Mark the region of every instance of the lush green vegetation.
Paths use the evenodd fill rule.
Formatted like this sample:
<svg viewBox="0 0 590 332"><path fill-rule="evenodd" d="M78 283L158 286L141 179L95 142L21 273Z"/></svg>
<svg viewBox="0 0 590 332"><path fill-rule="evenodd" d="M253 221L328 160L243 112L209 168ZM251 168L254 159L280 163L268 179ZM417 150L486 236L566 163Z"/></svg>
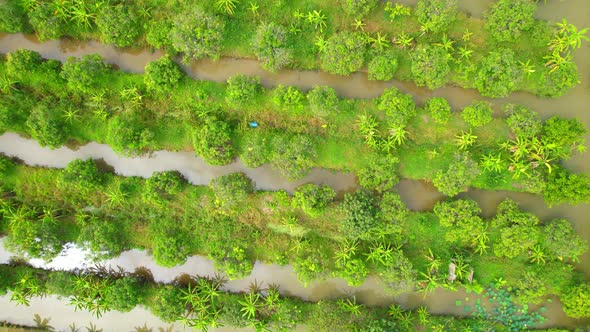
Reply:
<svg viewBox="0 0 590 332"><path fill-rule="evenodd" d="M57 295L67 298L76 310L86 310L98 317L111 310L126 312L138 306L144 306L165 322L177 322L192 328L205 331L212 327L251 327L257 330L290 331L301 324L315 331L391 331L397 330L410 331L422 328L437 331L460 330L514 330L543 321L539 313L516 305L501 286L491 287L488 291L489 301L499 300L501 311L497 314L488 313L476 303L477 310L472 316L461 317L429 315L424 306L413 310L405 310L394 304L387 308L371 307L358 303L354 297L313 303L281 295L278 286L252 283L244 293L231 293L220 289L227 282L222 278L210 278L187 275L170 284L155 283L141 271L130 273L99 268L81 273L73 273L36 269L17 263L0 266L0 294L11 291L11 300L23 305L28 305L31 298L46 295ZM51 325L46 321L41 326L46 328Z"/></svg>
<svg viewBox="0 0 590 332"><path fill-rule="evenodd" d="M391 2L379 2L375 0L311 0L303 3L286 1L268 3L227 0L205 0L196 5L144 0L128 4L98 0L72 1L5 1L0 4L0 12L5 14L0 22L0 30L8 32L35 32L42 41L68 36L77 39L95 39L121 47L133 46L163 49L170 54L181 54L185 60L226 56L258 58L266 70L276 71L282 68L309 69L321 68L330 73L346 75L368 66L370 79L388 80L393 77L403 80L410 80L432 89L450 82L465 87L476 87L484 96L503 97L514 91L523 90L544 96L559 97L579 82L577 69L572 60L572 49L579 48L588 30L580 30L566 21L554 24L532 18L538 4L531 0L499 0L493 3L484 20L472 18L458 10L458 0L420 0L414 8Z"/></svg>
<svg viewBox="0 0 590 332"><path fill-rule="evenodd" d="M144 75L130 74L110 69L95 55L69 60L61 67L54 61L43 61L34 51L11 52L0 65L0 70L10 81L7 93L1 96L0 128L30 135L43 145L55 148L72 139L82 143L89 141L107 142L117 152L129 155L160 149L178 150L191 148L209 164L224 165L239 157L253 168L268 162L288 179L303 178L313 166L355 172L361 185L369 189L388 190L397 182L397 172L407 178L431 180L445 195L454 196L472 186L489 189L505 189L543 194L549 204L586 202L590 197L590 180L583 174L571 174L558 163L578 150L583 151L584 126L577 120L554 117L542 123L533 111L517 105L505 106L506 119L494 118L491 105L485 102L477 102L454 114L443 98L432 98L420 109L410 96L392 87L373 100L340 99L330 87L317 87L306 93L294 87L280 85L271 91L262 88L258 79L241 75L230 78L227 85L188 79L168 57L148 64ZM256 118L260 128L248 128L247 123ZM352 121L356 121L355 132L348 129Z"/></svg>
<svg viewBox="0 0 590 332"><path fill-rule="evenodd" d="M497 215L491 220L484 219L476 202L467 200L437 202L433 212L409 212L399 196L390 191L383 192L358 190L336 200L334 191L328 187L310 184L299 187L294 193L254 191L250 180L240 173L219 177L208 186L189 186L177 172L154 173L149 179L125 178L97 169L93 161L72 161L65 170L35 168L16 164L2 157L2 228L7 236L6 243L14 253L51 260L66 242L75 242L91 251L94 258L112 257L129 248L144 248L152 251L156 262L167 267L183 263L189 255L200 254L210 256L218 269L233 279L248 276L255 260L280 264L292 264L300 280L305 283L331 276L340 276L352 285L360 285L368 274L378 276L388 293L398 294L416 290L428 292L440 287L453 290L460 286L479 293L488 284L500 278L506 282L516 300L526 304L530 298L541 301L551 295L567 297L572 288L579 287L581 278L572 265L587 249L587 245L564 218L541 223L533 214L521 211L515 201L505 200L499 205ZM519 286L523 278L535 279L537 287L533 290L528 282Z"/></svg>

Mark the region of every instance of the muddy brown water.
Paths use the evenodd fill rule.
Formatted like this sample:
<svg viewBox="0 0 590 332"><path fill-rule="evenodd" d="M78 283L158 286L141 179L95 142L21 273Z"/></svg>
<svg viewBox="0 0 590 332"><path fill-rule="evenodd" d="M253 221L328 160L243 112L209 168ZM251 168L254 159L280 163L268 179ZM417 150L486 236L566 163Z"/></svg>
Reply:
<svg viewBox="0 0 590 332"><path fill-rule="evenodd" d="M284 70L274 74L264 71L255 60L224 58L216 62L205 60L196 61L184 67L190 77L221 82L238 73L260 76L263 84L269 88L279 84L294 85L306 90L316 85L331 85L342 97L363 98L372 98L380 95L385 88L395 86L407 93L411 93L419 104L433 95L447 98L454 107L458 109L482 98L475 90L447 87L431 91L406 82L369 82L364 73L358 73L346 78L314 71L300 72ZM44 57L63 60L68 57L94 53L100 54L109 62L126 71L141 72L148 62L158 59L163 53L140 50L121 50L95 42L78 42L61 40L39 43L34 36L0 34L0 51L7 52L22 48L39 51ZM575 54L574 59L580 70L580 84L562 97L557 99L545 99L526 93L516 93L506 98L492 100L498 109L505 103L518 103L537 111L544 119L553 115L578 118L590 129L590 114L587 109L590 104L590 43L585 43ZM590 204L575 206L564 205L548 208L540 196L518 193L471 190L460 197L476 199L482 208L485 216L492 216L498 202L507 197L517 200L524 209L535 213L543 220L561 217L569 219L584 238L590 241L590 227L587 219L590 214ZM560 21L563 17L580 28L590 26L590 3L586 0L575 0L557 1L551 0L546 4L540 3L536 16L552 21ZM243 170L240 165L230 165L229 170L216 171L193 160L189 160L192 156L177 156L171 159L162 151L165 161L152 168L140 165L135 165L137 174L124 174L144 176L154 170L186 168L189 180L193 175L195 182L206 182L220 172L230 172L234 169ZM431 185L418 181L403 180L398 186L401 195L413 210L430 210L435 202L443 198ZM455 300L463 298L463 294L439 290L433 295L422 299L422 295L409 294L397 300L411 308L424 303L435 313L461 313L454 305ZM261 189L288 188L293 186L274 176L267 175L268 169L262 169L260 173L249 174ZM307 181L322 181L338 189L341 182L343 191L351 185L351 175L340 175L327 172ZM340 280L334 284L320 284L313 288L316 299L340 295L351 290L342 291ZM462 9L480 18L492 0L470 1L459 1ZM574 156L566 165L575 171L590 174L590 153ZM549 307L547 314L553 324L574 325L575 321L567 318L559 308L559 303L555 300ZM16 139L5 141L6 134L0 137L0 147L3 151L14 150L22 156L34 156L37 152L23 146L15 149ZM377 304L382 293L378 284L365 290L364 302ZM590 253L585 253L577 267L590 278ZM287 283L299 284L296 279L284 277ZM402 3L413 4L416 0L401 0ZM267 271L265 275L273 275L277 271ZM96 157L94 152L87 152L89 157ZM107 157L108 153L99 154L101 158ZM44 160L40 161L33 164L43 164ZM63 167L64 162L54 167ZM304 293L294 295L305 297ZM590 134L586 140L590 142ZM62 154L70 153L62 150Z"/></svg>

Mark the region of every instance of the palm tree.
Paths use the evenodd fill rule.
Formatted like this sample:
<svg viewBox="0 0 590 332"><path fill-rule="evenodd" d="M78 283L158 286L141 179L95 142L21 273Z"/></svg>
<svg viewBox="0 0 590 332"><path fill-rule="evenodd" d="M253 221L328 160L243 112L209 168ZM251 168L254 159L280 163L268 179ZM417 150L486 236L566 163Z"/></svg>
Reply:
<svg viewBox="0 0 590 332"><path fill-rule="evenodd" d="M434 45L442 47L444 49L449 52L452 52L454 49L453 45L455 42L449 39L448 38L446 33L443 35L440 43L435 43Z"/></svg>
<svg viewBox="0 0 590 332"><path fill-rule="evenodd" d="M239 1L237 0L216 0L215 5L217 9L218 10L230 16L233 16L235 12L236 6Z"/></svg>
<svg viewBox="0 0 590 332"><path fill-rule="evenodd" d="M460 150L465 150L469 147L473 145L478 137L472 134L471 130L468 132L463 132L459 135L457 135L455 141Z"/></svg>
<svg viewBox="0 0 590 332"><path fill-rule="evenodd" d="M357 303L356 301L356 297L354 295L351 302L350 298L345 300L343 299L338 300L338 303L341 308L352 315L354 317L360 317L362 313L362 311L363 305Z"/></svg>
<svg viewBox="0 0 590 332"><path fill-rule="evenodd" d="M397 320L399 320L402 315L404 311L403 310L399 304L391 304L388 309L388 315Z"/></svg>
<svg viewBox="0 0 590 332"><path fill-rule="evenodd" d="M483 169L487 171L500 172L505 168L505 165L500 153L497 154L499 155L494 155L491 153L482 156L480 165L484 168Z"/></svg>
<svg viewBox="0 0 590 332"><path fill-rule="evenodd" d="M242 316L247 318L249 320L254 320L259 306L258 302L260 298L260 294L249 293L245 295L243 300L238 301L243 307L239 310L242 312Z"/></svg>
<svg viewBox="0 0 590 332"><path fill-rule="evenodd" d="M327 27L326 20L327 18L325 14L323 14L321 10L314 10L312 11L307 13L307 21L314 26L315 29L320 31L321 32Z"/></svg>
<svg viewBox="0 0 590 332"><path fill-rule="evenodd" d="M532 263L541 264L545 264L546 261L545 258L546 255L543 249L540 245L535 245L530 249L529 254L530 260Z"/></svg>
<svg viewBox="0 0 590 332"><path fill-rule="evenodd" d="M420 307L419 307L417 311L418 315L418 319L422 325L424 325L428 323L428 320L430 315L427 310L426 307L422 306Z"/></svg>

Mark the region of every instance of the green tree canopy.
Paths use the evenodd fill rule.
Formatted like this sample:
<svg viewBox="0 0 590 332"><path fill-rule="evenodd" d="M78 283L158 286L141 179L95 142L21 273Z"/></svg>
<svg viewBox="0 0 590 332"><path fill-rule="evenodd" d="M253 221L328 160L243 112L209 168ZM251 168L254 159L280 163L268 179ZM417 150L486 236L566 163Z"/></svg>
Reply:
<svg viewBox="0 0 590 332"><path fill-rule="evenodd" d="M447 123L450 119L452 114L452 110L450 105L448 101L444 98L440 97L432 97L426 101L425 106L425 110L429 112L432 118L436 123L443 124Z"/></svg>
<svg viewBox="0 0 590 332"><path fill-rule="evenodd" d="M68 129L63 119L59 113L59 109L51 106L46 103L39 103L32 110L26 122L26 124L32 137L42 146L47 146L54 149L62 145L66 140L68 136Z"/></svg>
<svg viewBox="0 0 590 332"><path fill-rule="evenodd" d="M576 262L580 256L586 252L588 248L588 244L581 236L577 234L575 230L571 225L569 221L565 219L554 219L543 227L543 233L544 239L541 244L548 250L551 255L560 260L569 259Z"/></svg>
<svg viewBox="0 0 590 332"><path fill-rule="evenodd" d="M365 42L363 38L360 34L346 31L332 35L327 41L326 47L321 51L320 58L322 69L329 73L341 75L347 75L359 70L363 66L365 53Z"/></svg>
<svg viewBox="0 0 590 332"><path fill-rule="evenodd" d="M104 179L103 175L98 168L96 161L93 159L87 159L85 160L77 159L70 162L66 167L63 173L64 180L81 185L83 187L94 188L99 186L103 184Z"/></svg>
<svg viewBox="0 0 590 332"><path fill-rule="evenodd" d="M238 74L231 77L227 80L227 86L225 98L230 104L237 106L243 106L252 101L262 90L259 77L253 77L241 74Z"/></svg>
<svg viewBox="0 0 590 332"><path fill-rule="evenodd" d="M223 20L215 16L206 14L202 9L197 6L190 6L190 8L185 8L175 19L171 34L172 45L176 51L183 53L185 60L194 59L199 59L205 57L209 57L215 59L219 58L223 39L224 24Z"/></svg>
<svg viewBox="0 0 590 332"><path fill-rule="evenodd" d="M288 37L287 29L281 25L270 22L272 23L262 23L257 29L252 44L255 53L263 68L269 71L274 72L287 66L293 61L293 52L287 43Z"/></svg>
<svg viewBox="0 0 590 332"><path fill-rule="evenodd" d="M566 314L570 317L575 318L585 318L590 317L590 283L586 282L572 287L566 292L562 295L560 299L563 304L563 309Z"/></svg>
<svg viewBox="0 0 590 332"><path fill-rule="evenodd" d="M471 184L480 173L480 170L476 162L472 160L468 153L459 153L455 155L453 160L445 171L439 170L435 175L433 179L433 183L440 192L448 196L454 196L463 191L466 191Z"/></svg>
<svg viewBox="0 0 590 332"><path fill-rule="evenodd" d="M113 44L119 47L126 47L132 45L139 36L141 32L141 25L139 21L139 17L134 6L122 4L115 5L104 5L102 10L96 17L96 24L101 35L102 41L109 44Z"/></svg>
<svg viewBox="0 0 590 332"><path fill-rule="evenodd" d="M69 57L63 66L60 76L66 80L68 88L75 91L80 91L86 93L90 92L97 87L99 81L109 70L110 66L106 64L101 56L97 54L92 54L81 57L82 58Z"/></svg>
<svg viewBox="0 0 590 332"><path fill-rule="evenodd" d="M346 194L342 203L341 207L345 213L345 217L340 226L340 230L347 238L368 238L373 230L380 225L377 216L377 203L372 195L362 189L351 193Z"/></svg>
<svg viewBox="0 0 590 332"><path fill-rule="evenodd" d="M534 22L534 15L536 8L536 4L530 0L497 0L492 6L486 17L485 27L497 41L513 41L519 38L523 31L529 30Z"/></svg>
<svg viewBox="0 0 590 332"><path fill-rule="evenodd" d="M180 68L175 62L171 60L169 56L165 54L165 56L155 61L148 63L145 68L144 82L148 90L158 92L167 92L172 90L177 84L183 76L183 73Z"/></svg>
<svg viewBox="0 0 590 332"><path fill-rule="evenodd" d="M398 68L398 61L396 56L391 52L387 52L376 56L368 63L368 76L369 80L389 81L389 80L393 79L394 75Z"/></svg>
<svg viewBox="0 0 590 332"><path fill-rule="evenodd" d="M430 89L435 89L441 87L447 82L450 69L448 62L450 58L449 55L445 49L439 46L428 45L426 46L419 46L412 54L411 70L413 78L418 86L426 86Z"/></svg>
<svg viewBox="0 0 590 332"><path fill-rule="evenodd" d="M507 96L518 88L522 80L523 74L514 57L514 52L509 49L501 49L499 50L490 52L481 62L474 85L483 96L497 98Z"/></svg>
<svg viewBox="0 0 590 332"><path fill-rule="evenodd" d="M425 30L435 33L446 31L450 25L455 21L458 10L458 0L419 0L416 5L415 13L418 20Z"/></svg>
<svg viewBox="0 0 590 332"><path fill-rule="evenodd" d="M294 191L292 203L295 207L299 207L304 211L311 216L316 216L322 213L328 204L333 200L337 193L330 187L325 185L318 185L311 183L309 184L301 185Z"/></svg>
<svg viewBox="0 0 590 332"><path fill-rule="evenodd" d="M207 162L212 165L224 165L230 163L234 157L234 150L231 139L232 131L227 123L216 119L209 119L194 133L193 143L195 152Z"/></svg>
<svg viewBox="0 0 590 332"><path fill-rule="evenodd" d="M465 122L467 122L470 126L474 127L478 127L483 126L487 124L492 121L493 117L493 111L490 103L482 101L477 101L466 107L462 111L461 115Z"/></svg>
<svg viewBox="0 0 590 332"><path fill-rule="evenodd" d="M234 209L247 198L248 194L252 193L254 189L254 185L251 179L247 177L244 173L233 173L221 176L213 179L209 185L215 195L216 201L217 204L225 209L229 210Z"/></svg>
<svg viewBox="0 0 590 332"><path fill-rule="evenodd" d="M507 116L506 121L509 127L516 137L525 138L530 138L539 134L541 130L542 124L541 120L539 118L537 113L526 108L520 105L513 104L509 104L505 106L504 110Z"/></svg>
<svg viewBox="0 0 590 332"><path fill-rule="evenodd" d="M411 95L407 94L404 94L395 87L391 87L391 88L384 90L383 94L375 101L378 109L386 114L389 124L393 126L405 126L416 114L416 107Z"/></svg>
<svg viewBox="0 0 590 332"><path fill-rule="evenodd" d="M289 179L296 180L305 176L315 164L315 159L317 155L316 146L309 136L301 135L278 135L273 139L272 144L271 162L274 168L278 170L281 174Z"/></svg>

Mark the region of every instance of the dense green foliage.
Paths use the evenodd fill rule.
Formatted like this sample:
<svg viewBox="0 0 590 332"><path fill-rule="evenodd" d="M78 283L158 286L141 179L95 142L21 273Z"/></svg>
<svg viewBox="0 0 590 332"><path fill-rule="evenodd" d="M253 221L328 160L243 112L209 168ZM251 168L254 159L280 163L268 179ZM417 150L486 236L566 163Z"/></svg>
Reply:
<svg viewBox="0 0 590 332"><path fill-rule="evenodd" d="M183 76L183 73L177 64L171 60L167 55L159 60L148 63L145 68L144 82L147 89L156 92L167 92L174 88L174 87Z"/></svg>
<svg viewBox="0 0 590 332"><path fill-rule="evenodd" d="M450 119L452 114L452 110L450 105L448 101L441 97L433 97L428 100L425 105L425 110L427 110L432 118L436 123L443 124L447 123Z"/></svg>
<svg viewBox="0 0 590 332"><path fill-rule="evenodd" d="M51 109L49 105L45 104L38 104L31 112L26 122L27 127L28 127L32 137L38 141L41 146L47 146L51 148L56 148L62 145L66 141L68 133L62 117L57 112L55 109Z"/></svg>
<svg viewBox="0 0 590 332"><path fill-rule="evenodd" d="M493 111L490 104L482 101L478 101L466 107L462 110L461 115L465 122L467 122L470 126L475 127L480 127L485 125L489 123L492 119Z"/></svg>
<svg viewBox="0 0 590 332"><path fill-rule="evenodd" d="M179 14L174 21L174 25L170 34L170 40L175 50L183 54L185 60L191 59L197 59L205 57L210 57L216 59L220 57L221 45L223 37L224 21L217 17L207 14L198 6L187 6L182 14Z"/></svg>
<svg viewBox="0 0 590 332"><path fill-rule="evenodd" d="M458 0L418 0L416 7L416 16L421 25L423 30L435 33L446 31L450 24L451 24L455 21L458 10Z"/></svg>
<svg viewBox="0 0 590 332"><path fill-rule="evenodd" d="M226 83L228 84L225 97L228 102L233 105L238 106L246 105L247 103L252 101L261 90L260 80L259 78L246 76L246 75L239 74L229 78Z"/></svg>
<svg viewBox="0 0 590 332"><path fill-rule="evenodd" d="M489 30L494 38L499 41L513 41L519 38L523 32L531 28L534 21L533 15L536 9L536 4L530 0L499 0L494 3L489 12L486 19L486 29Z"/></svg>
<svg viewBox="0 0 590 332"><path fill-rule="evenodd" d="M328 203L332 201L336 195L336 192L328 186L319 186L315 184L306 184L297 188L294 193L292 204L297 207L299 207L304 211L311 216L316 216L322 213L325 209Z"/></svg>
<svg viewBox="0 0 590 332"><path fill-rule="evenodd" d="M389 81L389 80L393 79L395 73L398 68L398 61L394 54L390 53L386 53L375 57L368 63L368 76L369 80Z"/></svg>
<svg viewBox="0 0 590 332"><path fill-rule="evenodd" d="M513 104L510 104L505 106L505 112L507 116L507 124L516 137L527 138L536 136L540 133L542 125L537 113L530 110L522 106Z"/></svg>
<svg viewBox="0 0 590 332"><path fill-rule="evenodd" d="M99 186L103 183L103 176L99 170L96 161L93 159L88 159L84 160L76 159L69 163L66 167L64 171L64 180L84 187L89 187L91 188Z"/></svg>
<svg viewBox="0 0 590 332"><path fill-rule="evenodd" d="M447 77L450 71L449 60L449 55L443 47L427 45L429 46L418 47L412 54L411 72L415 81L418 86L426 86L430 89L435 89L444 85L448 79Z"/></svg>
<svg viewBox="0 0 590 332"><path fill-rule="evenodd" d="M348 75L360 69L364 65L365 49L365 43L361 35L357 33L349 32L344 31L334 35L327 40L325 48L321 52L320 57L322 69L329 73L341 75Z"/></svg>
<svg viewBox="0 0 590 332"><path fill-rule="evenodd" d="M119 4L114 6L105 6L101 12L96 16L96 24L101 35L102 42L113 44L119 47L124 47L132 45L139 36L141 32L139 22L139 18L133 6L128 6L123 4Z"/></svg>
<svg viewBox="0 0 590 332"><path fill-rule="evenodd" d="M514 57L514 51L507 49L499 49L501 50L491 52L482 60L482 64L477 74L474 85L480 93L484 96L496 98L508 96L512 92L518 89L523 77L523 74Z"/></svg>
<svg viewBox="0 0 590 332"><path fill-rule="evenodd" d="M218 177L211 181L210 187L215 196L216 202L220 207L229 211L234 210L242 203L253 190L253 182L242 173L231 173L231 174Z"/></svg>
<svg viewBox="0 0 590 332"><path fill-rule="evenodd" d="M337 110L339 100L335 90L328 86L316 86L307 93L307 99L312 110L314 114L321 115L327 115Z"/></svg>
<svg viewBox="0 0 590 332"><path fill-rule="evenodd" d="M227 123L214 119L208 119L199 129L195 131L194 138L194 148L197 154L210 164L215 165L222 165L227 164L234 158L234 150L231 144L231 132Z"/></svg>
<svg viewBox="0 0 590 332"><path fill-rule="evenodd" d="M433 183L439 191L448 196L454 196L463 191L466 191L474 180L479 175L480 170L476 162L472 160L468 153L457 153L448 167L445 171L438 171L433 179Z"/></svg>
<svg viewBox="0 0 590 332"><path fill-rule="evenodd" d="M274 72L287 66L291 63L293 56L293 52L287 44L287 31L284 27L271 22L272 23L262 23L257 29L253 42L252 42L255 54L264 69Z"/></svg>
<svg viewBox="0 0 590 332"><path fill-rule="evenodd" d="M102 75L106 74L109 67L100 55L96 54L84 56L78 59L70 56L64 64L60 76L67 81L68 88L74 91L80 91L86 93L88 93L96 87Z"/></svg>
<svg viewBox="0 0 590 332"><path fill-rule="evenodd" d="M393 126L405 126L416 114L416 107L411 95L402 93L401 91L394 87L386 89L383 93L377 100L377 107L380 111L384 112L390 125Z"/></svg>

